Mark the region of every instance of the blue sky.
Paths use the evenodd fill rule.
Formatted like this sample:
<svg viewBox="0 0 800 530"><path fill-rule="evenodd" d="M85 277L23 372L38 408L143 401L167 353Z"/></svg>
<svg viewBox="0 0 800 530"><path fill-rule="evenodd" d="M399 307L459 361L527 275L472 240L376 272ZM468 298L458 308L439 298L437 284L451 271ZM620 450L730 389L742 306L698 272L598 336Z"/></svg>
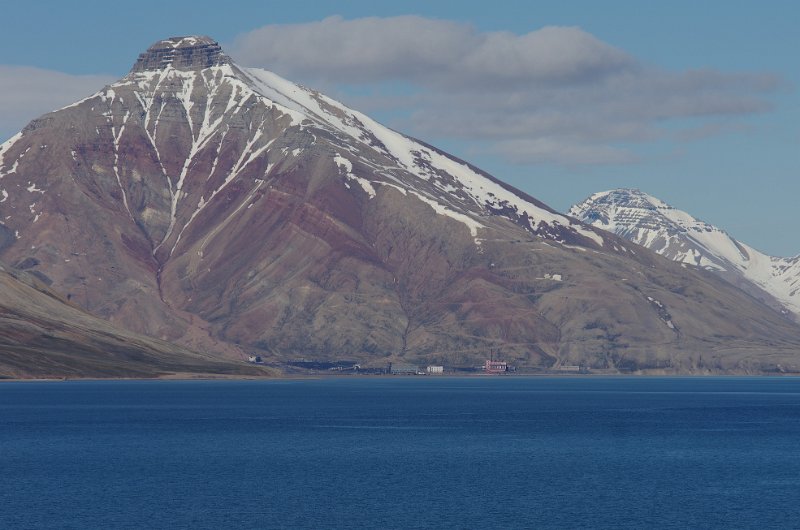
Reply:
<svg viewBox="0 0 800 530"><path fill-rule="evenodd" d="M160 2L141 0L117 5L106 2L14 2L4 6L4 30L0 34L0 136L9 137L37 115L94 92L106 82L125 74L141 51L156 40L172 35L209 34L244 66L260 66L326 92L396 128L437 145L562 210L594 192L617 187L637 187L726 230L739 239L775 256L800 254L797 199L800 195L800 76L795 55L800 48L800 3L788 1L625 1L365 2L268 2Z"/></svg>

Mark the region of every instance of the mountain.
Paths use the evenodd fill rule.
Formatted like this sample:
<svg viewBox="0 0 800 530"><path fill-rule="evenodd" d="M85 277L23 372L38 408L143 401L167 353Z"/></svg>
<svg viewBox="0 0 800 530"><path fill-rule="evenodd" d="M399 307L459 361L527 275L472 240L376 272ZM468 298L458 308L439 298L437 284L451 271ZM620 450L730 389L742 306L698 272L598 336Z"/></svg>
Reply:
<svg viewBox="0 0 800 530"><path fill-rule="evenodd" d="M0 378L125 377L152 377L206 375L264 376L271 372L257 367L222 361L209 355L201 355L178 346L120 329L72 305L50 289L34 276L0 265Z"/></svg>
<svg viewBox="0 0 800 530"><path fill-rule="evenodd" d="M578 364L600 370L659 370L671 372L799 370L800 327L713 275L686 269L608 233L561 214L482 171L431 146L390 129L328 97L264 70L239 67L208 37L176 37L157 42L140 56L128 75L79 102L35 120L0 148L0 258L33 272L82 307L131 330L232 358L255 351L275 361L351 359L380 365L391 359L475 367L493 349L518 366L552 368Z"/></svg>
<svg viewBox="0 0 800 530"><path fill-rule="evenodd" d="M592 225L609 231L675 261L712 271L787 314L800 318L800 255L790 258L772 257L736 240L724 231L671 206L654 197L635 189L617 189L595 194L570 209L570 215Z"/></svg>

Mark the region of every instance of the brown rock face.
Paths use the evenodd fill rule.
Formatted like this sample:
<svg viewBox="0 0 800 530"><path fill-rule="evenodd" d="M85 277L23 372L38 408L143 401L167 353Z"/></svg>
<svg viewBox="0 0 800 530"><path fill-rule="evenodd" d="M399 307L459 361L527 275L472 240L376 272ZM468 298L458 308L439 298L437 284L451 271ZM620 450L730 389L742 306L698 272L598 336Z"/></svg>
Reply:
<svg viewBox="0 0 800 530"><path fill-rule="evenodd" d="M277 359L353 359L380 364L391 358L469 366L479 363L492 347L517 365L548 367L571 363L613 370L653 369L671 372L797 370L800 329L746 294L708 275L683 268L620 239L577 222L457 159L388 129L337 102L264 71L241 68L229 62L211 39L161 41L143 55L129 75L81 102L33 121L25 130L0 148L0 258L26 267L81 306L131 330L229 356L252 350Z"/></svg>

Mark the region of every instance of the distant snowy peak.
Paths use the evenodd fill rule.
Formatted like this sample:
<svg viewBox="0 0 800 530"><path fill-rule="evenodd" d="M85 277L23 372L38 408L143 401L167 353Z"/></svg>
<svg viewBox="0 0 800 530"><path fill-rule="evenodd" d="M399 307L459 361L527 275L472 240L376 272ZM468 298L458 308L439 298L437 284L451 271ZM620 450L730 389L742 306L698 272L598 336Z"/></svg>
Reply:
<svg viewBox="0 0 800 530"><path fill-rule="evenodd" d="M749 251L723 231L637 189L616 189L595 194L570 209L569 214L596 227L607 230L676 261L714 270L729 270L731 264L742 265L750 259Z"/></svg>
<svg viewBox="0 0 800 530"><path fill-rule="evenodd" d="M594 194L570 209L569 214L593 226L609 231L658 253L672 260L710 270L743 278L774 297L790 311L800 315L800 257L786 258L768 256L738 241L722 230L637 189L617 189Z"/></svg>

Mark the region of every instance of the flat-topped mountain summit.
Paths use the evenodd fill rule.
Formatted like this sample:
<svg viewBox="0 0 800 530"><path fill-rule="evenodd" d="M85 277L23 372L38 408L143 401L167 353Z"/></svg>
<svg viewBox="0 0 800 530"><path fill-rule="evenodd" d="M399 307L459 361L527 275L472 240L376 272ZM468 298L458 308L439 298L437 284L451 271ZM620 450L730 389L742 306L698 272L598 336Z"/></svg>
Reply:
<svg viewBox="0 0 800 530"><path fill-rule="evenodd" d="M794 370L800 345L800 328L750 296L704 271L688 270L620 238L567 216L463 161L384 126L337 101L264 70L239 67L207 37L177 37L154 43L128 75L81 101L35 120L0 148L0 259L26 266L80 306L132 330L228 356L254 351L270 359L354 359L381 364L394 359L474 367L493 348L515 365L533 367L584 366L615 371L646 369L675 372Z"/></svg>
<svg viewBox="0 0 800 530"><path fill-rule="evenodd" d="M203 69L230 63L230 58L224 54L218 43L209 37L203 36L185 36L183 37L174 37L156 42L139 56L131 71L137 72L170 68L185 70Z"/></svg>

